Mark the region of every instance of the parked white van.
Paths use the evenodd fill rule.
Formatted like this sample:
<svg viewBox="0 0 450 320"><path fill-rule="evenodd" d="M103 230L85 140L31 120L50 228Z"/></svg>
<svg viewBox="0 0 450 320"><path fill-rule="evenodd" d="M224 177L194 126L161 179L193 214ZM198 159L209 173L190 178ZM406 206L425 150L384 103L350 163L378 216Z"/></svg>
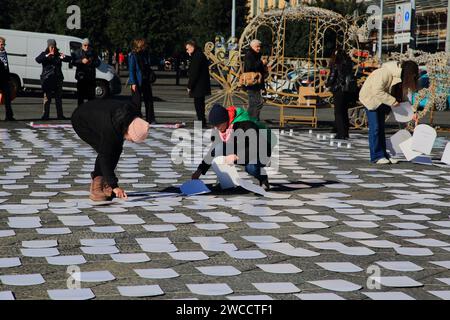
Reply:
<svg viewBox="0 0 450 320"><path fill-rule="evenodd" d="M43 67L34 60L40 53L46 49L48 39L55 39L58 47L61 52L67 55L72 55L79 50L81 50L82 39L74 37L68 36L12 30L0 29L0 36L6 38L6 50L8 54L10 70L14 84L18 89L41 89L41 84L40 77ZM96 94L97 98L105 98L111 95L120 94L122 88L120 79L115 72L114 68L102 61L101 65L97 68L96 77ZM71 64L63 63L62 70L64 76L63 91L76 91L76 83L75 74L76 68Z"/></svg>

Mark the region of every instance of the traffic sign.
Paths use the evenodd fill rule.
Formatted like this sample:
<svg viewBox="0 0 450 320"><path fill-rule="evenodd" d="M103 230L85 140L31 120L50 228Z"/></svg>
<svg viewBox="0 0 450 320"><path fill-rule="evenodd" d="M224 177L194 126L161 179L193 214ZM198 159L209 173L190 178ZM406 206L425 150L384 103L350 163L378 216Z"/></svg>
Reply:
<svg viewBox="0 0 450 320"><path fill-rule="evenodd" d="M410 32L406 32L404 33L396 33L394 36L394 44L402 44L409 43L410 41L411 34Z"/></svg>
<svg viewBox="0 0 450 320"><path fill-rule="evenodd" d="M408 3L397 4L396 6L395 21L395 32L402 32L409 31L411 30L412 6L410 2L406 2Z"/></svg>

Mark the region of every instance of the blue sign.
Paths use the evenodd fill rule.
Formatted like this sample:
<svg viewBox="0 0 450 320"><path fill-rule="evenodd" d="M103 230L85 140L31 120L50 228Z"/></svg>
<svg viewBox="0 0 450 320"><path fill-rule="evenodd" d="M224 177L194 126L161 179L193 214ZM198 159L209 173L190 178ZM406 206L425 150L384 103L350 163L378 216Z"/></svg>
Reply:
<svg viewBox="0 0 450 320"><path fill-rule="evenodd" d="M409 21L410 17L410 13L408 10L405 14L405 18L404 18L406 22Z"/></svg>

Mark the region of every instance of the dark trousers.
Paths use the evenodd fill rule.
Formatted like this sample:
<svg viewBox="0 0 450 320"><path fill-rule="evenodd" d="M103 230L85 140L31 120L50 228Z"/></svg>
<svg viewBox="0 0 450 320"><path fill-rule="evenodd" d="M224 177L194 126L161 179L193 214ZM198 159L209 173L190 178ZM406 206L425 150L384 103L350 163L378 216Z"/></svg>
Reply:
<svg viewBox="0 0 450 320"><path fill-rule="evenodd" d="M9 83L7 83L0 86L0 90L4 96L5 104L5 111L6 115L5 119L7 120L11 120L13 117L13 113L11 105L11 88Z"/></svg>
<svg viewBox="0 0 450 320"><path fill-rule="evenodd" d="M62 102L62 81L56 83L56 85L52 88L46 87L48 88L44 88L44 101L43 114L42 118L44 119L48 119L50 114L50 107L53 96L55 99L56 109L58 118L62 118L64 117L63 113Z"/></svg>
<svg viewBox="0 0 450 320"><path fill-rule="evenodd" d="M97 137L96 133L89 129L77 123L73 123L73 128L76 133L80 138L82 140L92 147L96 152L100 147L100 141L94 138ZM103 172L102 172L100 164L99 157L97 157L95 164L94 170L91 174L92 179L93 179L99 176L104 176ZM120 159L120 154L110 155L112 161L111 161L113 168L111 169L115 170Z"/></svg>
<svg viewBox="0 0 450 320"><path fill-rule="evenodd" d="M267 180L268 178L268 176L267 175L263 175L261 174L261 170L263 167L264 166L258 163L256 164L247 164L245 167L245 171L250 175L254 177L261 183Z"/></svg>
<svg viewBox="0 0 450 320"><path fill-rule="evenodd" d="M349 137L349 128L350 126L348 113L348 109L351 102L351 94L345 92L339 91L334 93L333 98L334 96L334 106L335 122L335 126L337 133L337 139L342 138L341 139Z"/></svg>
<svg viewBox="0 0 450 320"><path fill-rule="evenodd" d="M151 123L155 121L155 115L153 97L152 87L150 83L144 81L142 86L137 85L136 90L132 94L132 101L138 108L138 112L142 117L142 113L141 109L142 105L142 99L145 105L145 114L147 122Z"/></svg>
<svg viewBox="0 0 450 320"><path fill-rule="evenodd" d="M206 127L207 123L206 122L205 110L206 108L205 97L194 97L194 103L198 121L201 121L203 126Z"/></svg>
<svg viewBox="0 0 450 320"><path fill-rule="evenodd" d="M86 100L90 101L95 99L96 95L95 92L96 84L95 80L93 81L87 81L81 80L77 82L77 88L78 106L82 105L85 101Z"/></svg>
<svg viewBox="0 0 450 320"><path fill-rule="evenodd" d="M390 158L386 150L385 124L386 116L390 113L391 109L389 106L383 104L375 110L370 110L366 109L367 116L369 128L369 142L371 162L376 162L383 158L389 159Z"/></svg>

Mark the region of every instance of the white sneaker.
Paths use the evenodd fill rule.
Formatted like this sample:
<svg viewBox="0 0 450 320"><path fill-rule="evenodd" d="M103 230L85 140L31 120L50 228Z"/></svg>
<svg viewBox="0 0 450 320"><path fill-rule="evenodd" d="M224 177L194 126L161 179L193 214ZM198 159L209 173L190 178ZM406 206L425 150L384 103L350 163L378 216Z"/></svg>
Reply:
<svg viewBox="0 0 450 320"><path fill-rule="evenodd" d="M389 160L391 164L398 164L399 162L399 160L392 158L389 159Z"/></svg>
<svg viewBox="0 0 450 320"><path fill-rule="evenodd" d="M375 163L379 165L384 165L392 163L387 159L385 158L381 158L383 159L380 159Z"/></svg>

